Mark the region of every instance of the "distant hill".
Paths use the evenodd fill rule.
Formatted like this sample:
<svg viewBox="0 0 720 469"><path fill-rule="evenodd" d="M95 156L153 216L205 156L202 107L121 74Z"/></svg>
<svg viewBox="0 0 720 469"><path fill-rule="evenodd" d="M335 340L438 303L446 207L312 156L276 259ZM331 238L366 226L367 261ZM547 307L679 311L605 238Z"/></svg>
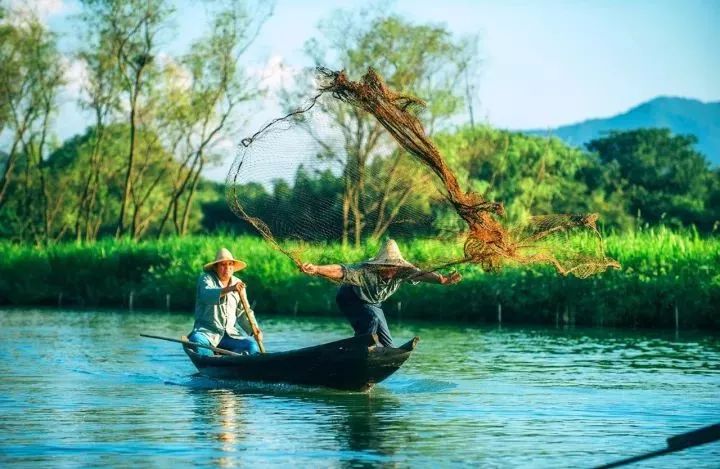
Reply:
<svg viewBox="0 0 720 469"><path fill-rule="evenodd" d="M580 146L613 130L630 130L640 128L667 127L675 134L694 134L698 139L697 150L704 154L713 165L720 165L720 102L704 102L692 99L672 97L659 97L634 107L622 114L606 118L591 119L582 122L553 129L535 130L524 130L520 132L536 135L554 135L571 145Z"/></svg>

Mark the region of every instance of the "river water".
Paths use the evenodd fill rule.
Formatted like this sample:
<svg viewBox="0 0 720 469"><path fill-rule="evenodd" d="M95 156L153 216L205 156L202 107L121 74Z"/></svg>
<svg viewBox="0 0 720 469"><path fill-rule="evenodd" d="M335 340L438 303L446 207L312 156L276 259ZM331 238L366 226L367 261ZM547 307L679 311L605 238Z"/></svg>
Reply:
<svg viewBox="0 0 720 469"><path fill-rule="evenodd" d="M418 334L422 339L411 359L394 375L367 394L278 385L220 382L201 377L177 344L139 337L140 332L176 337L188 332L193 321L189 315L151 312L24 310L0 310L0 465L71 467L85 466L306 467L589 467L665 447L665 438L720 421L720 338L716 335L611 330L499 327L389 321L398 344ZM286 350L344 338L351 330L341 319L272 318L262 321L268 351ZM638 463L635 467L720 467L719 442Z"/></svg>

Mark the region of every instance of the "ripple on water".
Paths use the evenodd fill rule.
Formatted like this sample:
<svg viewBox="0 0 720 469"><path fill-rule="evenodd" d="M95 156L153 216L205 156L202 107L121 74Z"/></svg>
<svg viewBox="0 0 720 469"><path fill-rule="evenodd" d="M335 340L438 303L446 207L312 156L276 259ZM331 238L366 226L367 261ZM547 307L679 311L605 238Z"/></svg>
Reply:
<svg viewBox="0 0 720 469"><path fill-rule="evenodd" d="M651 332L525 328L482 328L403 323L392 330L396 338L423 335L417 350L399 372L367 393L352 393L288 385L218 381L199 376L178 345L137 337L140 331L175 337L190 329L190 316L143 312L2 311L0 317L5 342L0 357L0 452L3 462L63 466L271 465L324 467L383 466L588 467L661 447L668 436L717 422L720 411L720 341L686 333L678 338ZM285 350L340 338L348 334L347 325L339 319L273 318L264 324L270 350ZM654 461L652 467L715 467L720 455L718 443Z"/></svg>

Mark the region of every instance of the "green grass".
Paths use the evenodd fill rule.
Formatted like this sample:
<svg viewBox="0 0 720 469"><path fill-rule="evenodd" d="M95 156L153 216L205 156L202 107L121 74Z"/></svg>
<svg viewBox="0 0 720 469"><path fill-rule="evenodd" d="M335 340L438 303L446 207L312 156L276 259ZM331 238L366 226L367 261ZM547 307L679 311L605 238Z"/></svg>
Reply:
<svg viewBox="0 0 720 469"><path fill-rule="evenodd" d="M454 286L422 285L402 287L386 304L387 314L404 318L445 319L477 323L497 321L498 304L502 309L503 322L641 327L674 327L677 308L681 328L720 328L720 237L703 238L692 232L673 232L661 229L622 235L611 235L606 238L607 253L622 264L622 270L608 272L585 280L559 276L550 268L508 268L497 274L488 274L473 266L461 266L464 281ZM196 279L204 263L212 260L218 247L226 246L237 256L248 262L248 268L239 274L248 284L250 298L259 314L338 314L334 302L334 285L321 279L301 275L290 260L257 238L218 236L200 236L140 242L106 240L92 244L60 244L41 249L0 242L0 304L27 305L77 305L87 307L127 307L132 291L134 307L165 308L168 295L172 310L192 311ZM304 248L304 255L314 262L351 262L368 258L374 254L377 246L369 245L364 249L344 249L338 245L316 245ZM422 263L445 253L446 246L439 242L425 241L401 245L406 259Z"/></svg>

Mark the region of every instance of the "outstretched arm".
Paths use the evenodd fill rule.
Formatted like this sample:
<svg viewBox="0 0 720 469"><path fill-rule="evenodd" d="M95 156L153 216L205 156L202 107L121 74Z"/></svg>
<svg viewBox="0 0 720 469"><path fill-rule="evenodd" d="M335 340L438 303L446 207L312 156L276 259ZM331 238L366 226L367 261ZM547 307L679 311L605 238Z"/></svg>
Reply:
<svg viewBox="0 0 720 469"><path fill-rule="evenodd" d="M449 275L447 276L433 272L424 272L421 274L412 278L413 280L420 281L428 283L433 283L445 285L450 285L458 283L462 280L462 276L458 272L454 271Z"/></svg>
<svg viewBox="0 0 720 469"><path fill-rule="evenodd" d="M309 263L304 263L301 267L301 271L311 276L321 276L336 281L341 281L343 278L343 270L342 266L338 264L322 265L316 265Z"/></svg>

